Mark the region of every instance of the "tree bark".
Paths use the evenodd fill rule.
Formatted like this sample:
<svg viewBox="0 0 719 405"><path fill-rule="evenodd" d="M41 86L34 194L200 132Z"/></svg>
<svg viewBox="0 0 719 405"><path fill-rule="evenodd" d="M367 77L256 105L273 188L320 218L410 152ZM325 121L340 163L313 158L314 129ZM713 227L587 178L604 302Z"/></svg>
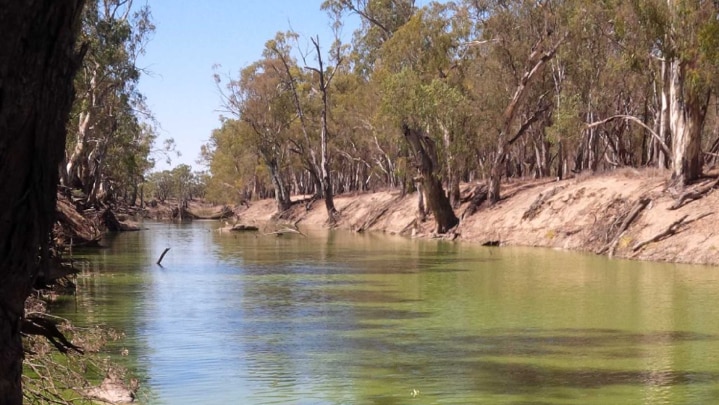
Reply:
<svg viewBox="0 0 719 405"><path fill-rule="evenodd" d="M683 63L675 59L670 63L670 90L669 94L670 104L670 125L672 136L673 159L672 170L674 179L680 186L684 187L700 177L702 173L701 136L706 115L709 98L709 91L702 95L700 90L691 90L686 87Z"/></svg>
<svg viewBox="0 0 719 405"><path fill-rule="evenodd" d="M47 258L49 235L54 218L59 164L62 158L66 140L66 124L73 97L73 78L82 55L74 51L75 41L84 0L24 1L0 0L0 122L0 176L3 180L0 201L0 405L21 405L23 401L21 381L23 353L20 330L25 301L36 277L42 261Z"/></svg>
<svg viewBox="0 0 719 405"><path fill-rule="evenodd" d="M291 203L290 194L280 172L279 165L275 159L270 159L266 161L269 168L272 181L275 191L275 199L277 204L278 212L283 212L287 210L291 207Z"/></svg>
<svg viewBox="0 0 719 405"><path fill-rule="evenodd" d="M421 177L426 197L426 202L429 209L433 214L437 225L436 230L437 234L444 234L459 223L459 219L456 216L442 186L442 183L435 172L437 165L436 151L431 139L417 130L409 128L407 125L403 125L403 133L408 143L414 151Z"/></svg>
<svg viewBox="0 0 719 405"><path fill-rule="evenodd" d="M681 187L685 187L702 175L701 134L704 124L709 100L710 92L706 87L693 85L687 82L687 69L698 62L699 55L681 58L677 48L681 47L682 42L676 39L671 35L667 35L665 46L673 50L664 54L663 75L663 100L662 109L668 108L668 123L664 122L666 115L663 116L663 124L669 129L672 140L672 179ZM672 31L681 24L680 20L682 12L678 0L667 0L671 21L670 27Z"/></svg>

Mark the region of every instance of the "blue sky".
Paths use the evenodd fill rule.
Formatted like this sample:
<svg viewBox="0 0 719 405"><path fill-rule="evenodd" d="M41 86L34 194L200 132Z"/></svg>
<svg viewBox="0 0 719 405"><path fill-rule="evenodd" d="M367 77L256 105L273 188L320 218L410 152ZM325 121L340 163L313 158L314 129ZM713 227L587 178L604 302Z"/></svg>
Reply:
<svg viewBox="0 0 719 405"><path fill-rule="evenodd" d="M276 32L292 29L300 34L307 44L310 36L320 35L320 44L327 48L332 42L331 19L320 8L321 0L216 0L193 1L149 0L156 31L147 46L145 54L137 64L151 73L141 78L140 91L146 96L148 105L160 123L158 146L167 138L174 138L182 157L172 157L172 166L182 163L189 164L196 170L204 169L196 163L202 144L206 143L213 129L219 126L220 95L213 80L213 64L221 65L219 72L236 77L241 69L260 58L265 42L274 37ZM354 27L346 26L341 35L344 42L350 42ZM155 171L170 168L158 154ZM359 24L355 16L349 23Z"/></svg>

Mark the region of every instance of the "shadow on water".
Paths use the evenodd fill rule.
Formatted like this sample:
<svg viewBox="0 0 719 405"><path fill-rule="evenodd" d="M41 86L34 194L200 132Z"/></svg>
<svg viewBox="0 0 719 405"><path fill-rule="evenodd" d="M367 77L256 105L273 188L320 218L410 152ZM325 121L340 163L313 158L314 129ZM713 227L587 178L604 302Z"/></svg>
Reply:
<svg viewBox="0 0 719 405"><path fill-rule="evenodd" d="M679 331L664 331L642 334L628 333L618 330L576 329L534 330L508 329L487 331L487 335L451 337L443 340L417 340L416 334L390 333L383 338L356 337L349 345L356 348L373 349L379 347L394 354L390 367L402 372L419 368L438 370L451 370L454 375L471 380L472 389L499 394L525 394L553 388L594 389L614 385L648 385L660 387L713 383L719 380L719 373L698 371L645 369L631 370L604 368L593 368L579 365L582 359L592 351L606 349L628 350L628 356L632 356L631 349L642 350L645 354L663 346L676 345L689 342L717 342L718 336ZM541 363L542 356L551 359L562 356L578 360L573 368L570 361L565 368ZM432 360L424 364L409 362L398 362L397 358L413 358L412 354L429 354ZM352 366L359 367L367 366L361 358Z"/></svg>
<svg viewBox="0 0 719 405"><path fill-rule="evenodd" d="M592 403L701 403L719 393L719 329L705 320L718 317L712 303L719 297L719 275L713 271L684 272L665 267L647 269L583 256L564 256L551 250L528 254L505 250L462 250L459 245L346 234L280 238L244 235L220 235L209 227L157 225L152 232L117 236L109 248L94 254L92 270L78 280L84 288L75 305L92 310L77 312L91 322L113 321L137 341L130 351L147 371L147 385L160 399L157 404L224 403L252 403L342 404L473 403L538 405ZM174 248L159 268L154 263L166 245ZM646 393L655 388L664 391L659 398ZM414 388L421 392L415 399L410 393Z"/></svg>

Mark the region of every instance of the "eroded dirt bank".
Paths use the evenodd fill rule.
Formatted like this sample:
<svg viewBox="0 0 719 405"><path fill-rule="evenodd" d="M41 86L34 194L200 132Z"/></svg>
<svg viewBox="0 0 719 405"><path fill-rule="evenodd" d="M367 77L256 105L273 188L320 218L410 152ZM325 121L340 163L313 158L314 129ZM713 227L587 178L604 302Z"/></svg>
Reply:
<svg viewBox="0 0 719 405"><path fill-rule="evenodd" d="M710 192L700 199L688 202L677 209L669 209L677 202L677 195L667 188L667 174L655 171L624 170L610 174L581 177L560 181L515 181L505 185L504 200L492 207L482 206L475 214L463 218L452 238L456 241L481 244L497 242L501 245L549 247L586 251L633 259L719 265L719 229L716 225L719 192ZM434 222L430 216L424 223L417 220L417 195L410 194L403 197L396 191L336 196L335 204L342 214L337 226L343 229L387 232L412 237L436 237L432 233ZM305 203L298 203L284 217L300 226L327 226L324 204L317 200L309 209ZM239 210L238 222L244 224L262 224L271 220L275 212L274 200L255 201ZM469 203L465 203L456 212L460 217ZM474 187L464 186L463 196Z"/></svg>

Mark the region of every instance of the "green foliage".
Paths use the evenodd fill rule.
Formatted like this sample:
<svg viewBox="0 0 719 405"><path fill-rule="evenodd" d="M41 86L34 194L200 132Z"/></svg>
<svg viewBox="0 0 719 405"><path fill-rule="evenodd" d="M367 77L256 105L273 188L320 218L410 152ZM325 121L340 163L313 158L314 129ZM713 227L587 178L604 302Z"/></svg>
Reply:
<svg viewBox="0 0 719 405"><path fill-rule="evenodd" d="M257 150L254 144L256 134L251 130L248 124L234 120L225 120L221 128L214 130L209 142L204 148L209 160L209 168L210 176L206 183L207 187L207 198L213 201L223 203L238 203L247 198L251 198L251 193L257 186L261 189L270 182L266 172L259 163Z"/></svg>
<svg viewBox="0 0 719 405"><path fill-rule="evenodd" d="M152 118L137 87L141 71L135 64L138 56L143 53L145 44L154 29L147 6L133 7L131 2L116 0L103 0L88 3L83 15L82 29L79 41L89 47L76 78L75 83L77 97L75 101L69 126L64 166L67 170L60 175L65 186L80 189L88 197L88 204L96 204L99 199L112 200L136 192L138 186L143 180L143 176L153 165L151 154L156 135Z"/></svg>
<svg viewBox="0 0 719 405"><path fill-rule="evenodd" d="M620 165L656 164L660 157L655 139L635 122L659 130L663 91L662 60L676 58L682 62L682 85L689 102L700 102L719 87L719 25L716 6L711 2L662 1L498 0L435 2L421 8L405 0L325 0L322 5L336 24L351 13L362 20L351 47L335 44L332 49L343 49L331 59L344 63L323 73L334 76L329 93L329 124L332 173L337 176L340 189L361 189L357 184L397 187L414 174L408 149L400 130L403 122L420 128L433 139L440 167L438 175L446 182L486 177L491 162L503 162L502 170L513 176L545 176L583 170L611 170ZM248 190L263 190L270 183L269 162L297 190L308 190L316 158L322 103L316 72L304 68L297 62L299 35L287 31L268 41L262 59L247 67L236 81L230 82L228 104L235 119L224 122L207 148L212 175L208 190L215 194L247 195ZM541 56L559 42L558 51L528 83L524 80ZM505 122L508 105L520 88L523 92L510 120ZM704 126L704 145L713 145L715 122ZM636 120L615 119L587 130L588 125L614 116L630 116ZM498 148L512 137L511 146Z"/></svg>
<svg viewBox="0 0 719 405"><path fill-rule="evenodd" d="M173 198L181 201L185 201L204 196L207 190L207 184L209 180L207 173L203 172L193 172L191 167L185 164L181 164L170 170L150 173L147 177L148 193L160 201L164 201L168 199Z"/></svg>

